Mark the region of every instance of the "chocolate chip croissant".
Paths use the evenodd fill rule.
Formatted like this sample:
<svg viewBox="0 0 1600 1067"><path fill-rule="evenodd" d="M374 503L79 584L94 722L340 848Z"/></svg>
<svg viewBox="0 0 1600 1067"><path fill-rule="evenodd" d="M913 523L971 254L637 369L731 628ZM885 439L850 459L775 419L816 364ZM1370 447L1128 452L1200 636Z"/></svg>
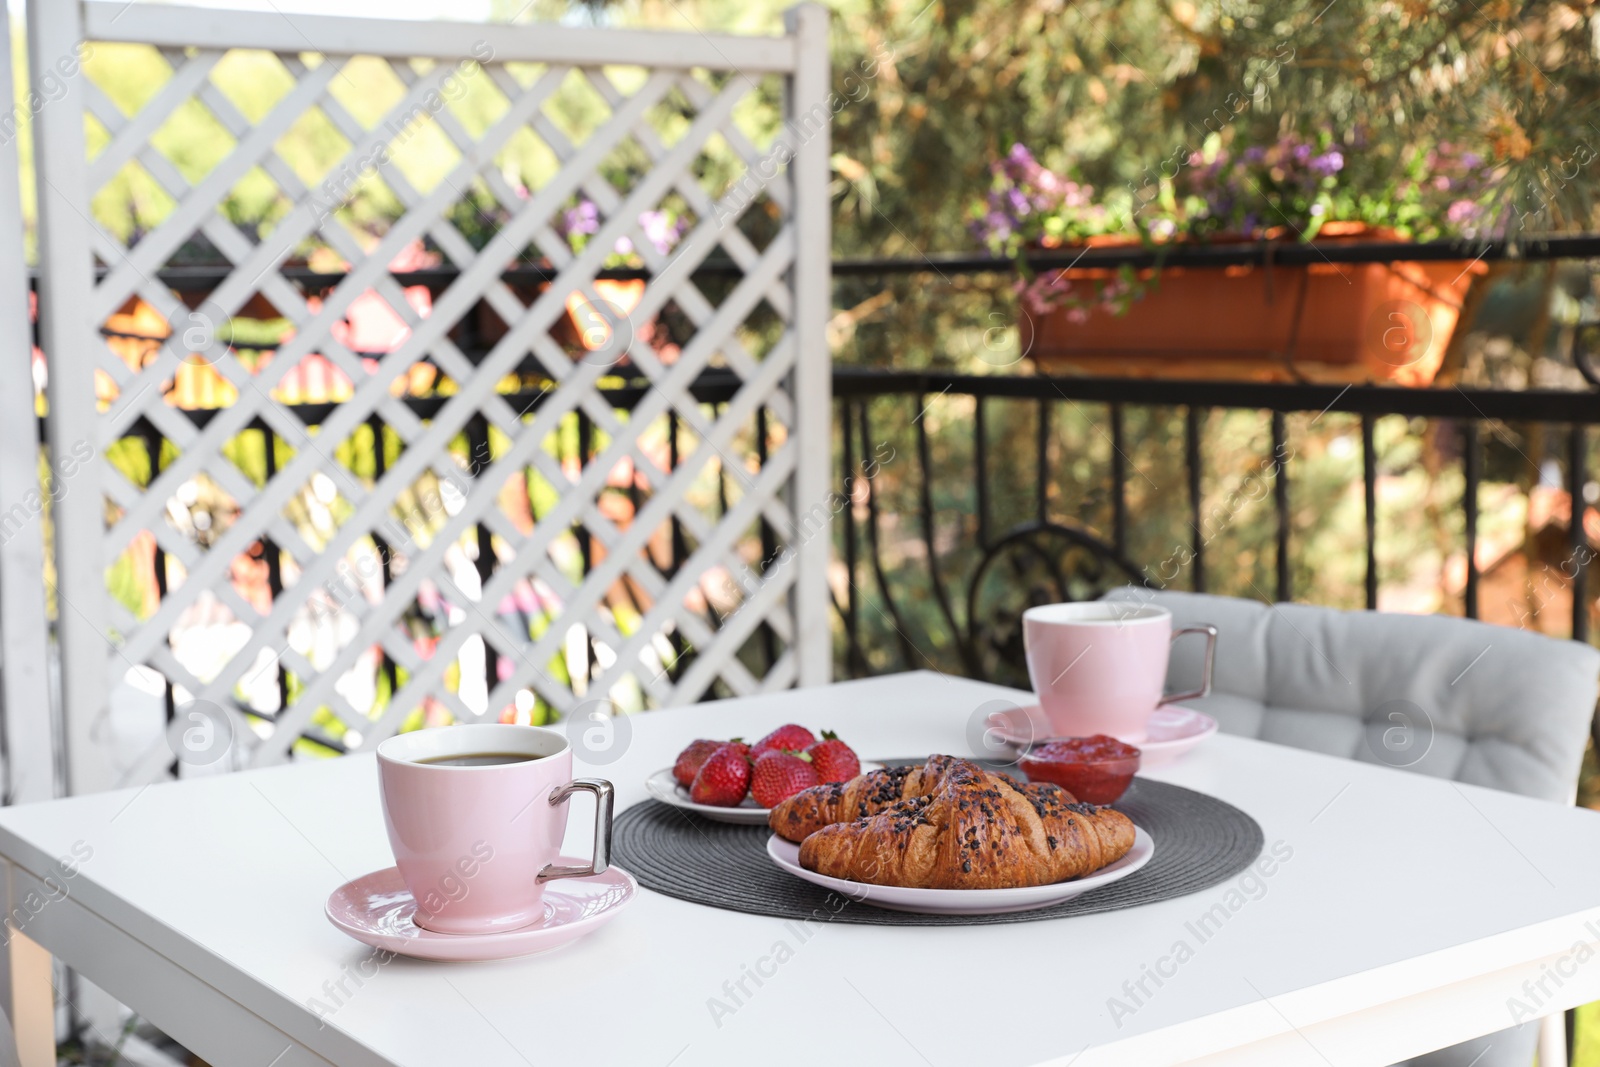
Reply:
<svg viewBox="0 0 1600 1067"><path fill-rule="evenodd" d="M902 800L927 795L942 783L958 760L949 756L933 755L921 766L908 765L871 771L844 782L809 787L773 808L768 817L769 827L782 838L797 843L824 826L874 814Z"/></svg>
<svg viewBox="0 0 1600 1067"><path fill-rule="evenodd" d="M1134 845L1134 825L1118 811L1075 802L1063 789L1046 783L1020 786L1005 776L992 774L967 761L953 760L930 791L901 799L866 817L824 826L803 839L800 850L801 866L828 876L881 885L946 889L1011 888L1049 884L1091 873L1123 857Z"/></svg>

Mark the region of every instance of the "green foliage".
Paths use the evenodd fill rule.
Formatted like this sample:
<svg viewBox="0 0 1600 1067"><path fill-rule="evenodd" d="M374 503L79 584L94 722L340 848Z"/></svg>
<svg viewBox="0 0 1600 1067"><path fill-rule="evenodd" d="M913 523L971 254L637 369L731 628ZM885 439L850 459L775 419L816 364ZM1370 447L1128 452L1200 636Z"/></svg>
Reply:
<svg viewBox="0 0 1600 1067"><path fill-rule="evenodd" d="M145 580L138 574L132 555L124 552L106 570L106 587L111 596L137 618L143 617L145 604Z"/></svg>
<svg viewBox="0 0 1600 1067"><path fill-rule="evenodd" d="M840 205L835 240L841 254L906 254L967 246L965 208L989 186L988 164L1018 141L1036 148L1042 161L1111 195L1137 196L1213 136L1234 155L1293 131L1325 133L1364 175L1357 188L1403 173L1415 146L1444 143L1484 158L1496 173L1485 199L1490 224L1523 231L1592 226L1594 182L1581 176L1595 156L1595 122L1600 116L1600 67L1581 8L1557 2L1458 4L1429 0L1348 0L1289 9L1265 4L1097 0L1068 6L1056 0L986 3L975 0L842 0L834 6L835 88L848 93L852 73L872 70L865 99L842 110L832 126ZM607 21L743 28L755 20L776 30L780 5L741 5L737 17L722 0L667 6L642 0L606 6Z"/></svg>

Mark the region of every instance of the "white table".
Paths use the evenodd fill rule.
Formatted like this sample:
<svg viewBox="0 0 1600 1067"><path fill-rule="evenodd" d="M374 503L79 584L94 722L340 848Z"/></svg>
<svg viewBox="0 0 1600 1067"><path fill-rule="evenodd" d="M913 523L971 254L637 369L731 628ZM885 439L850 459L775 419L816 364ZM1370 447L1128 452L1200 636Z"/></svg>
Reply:
<svg viewBox="0 0 1600 1067"><path fill-rule="evenodd" d="M1283 860L1270 876L1140 908L1058 921L955 928L825 925L808 931L791 922L701 907L649 892L600 933L554 955L493 964L443 965L396 959L381 966L322 917L325 896L346 879L390 864L369 756L14 807L0 812L0 844L14 908L57 857L93 849L60 898L26 919L22 932L218 1067L319 1064L815 1065L823 1050L849 1050L839 1062L916 1065L1145 1064L1378 1065L1511 1025L1512 997L1540 1016L1600 997L1600 817L1595 813L1221 735L1157 777L1217 795L1252 813ZM600 772L616 781L619 808L645 799L641 780L695 736L756 736L785 720L838 729L868 757L966 751L966 721L981 702L1020 693L923 672L638 716L628 752ZM716 1021L711 998L732 1006L731 984L756 967L771 974ZM15 936L10 953L23 1001L38 961ZM338 1005L320 1024L310 999Z"/></svg>

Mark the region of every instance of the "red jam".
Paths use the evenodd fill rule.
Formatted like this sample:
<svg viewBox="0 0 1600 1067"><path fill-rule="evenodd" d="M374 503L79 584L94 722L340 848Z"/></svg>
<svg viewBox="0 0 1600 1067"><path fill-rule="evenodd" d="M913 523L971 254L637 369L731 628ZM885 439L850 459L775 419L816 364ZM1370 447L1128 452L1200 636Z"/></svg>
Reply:
<svg viewBox="0 0 1600 1067"><path fill-rule="evenodd" d="M1140 765L1140 750L1106 734L1086 737L1048 740L1033 747L1019 760L1019 767L1030 781L1054 783L1072 793L1077 800L1098 805L1110 804L1122 796L1129 786Z"/></svg>

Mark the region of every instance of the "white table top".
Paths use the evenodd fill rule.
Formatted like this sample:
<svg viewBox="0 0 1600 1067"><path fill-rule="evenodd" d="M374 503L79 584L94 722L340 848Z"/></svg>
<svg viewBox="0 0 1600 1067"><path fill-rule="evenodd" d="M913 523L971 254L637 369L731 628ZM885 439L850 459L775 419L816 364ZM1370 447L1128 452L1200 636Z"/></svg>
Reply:
<svg viewBox="0 0 1600 1067"><path fill-rule="evenodd" d="M827 925L808 933L780 920L696 906L647 891L600 933L553 955L492 964L440 965L396 958L352 994L322 1028L304 1005L371 952L334 929L321 914L326 896L345 880L392 863L380 817L373 759L367 755L0 810L0 854L36 874L81 841L94 850L71 885L73 899L334 1062L412 1064L817 1064L820 1049L848 1050L847 1062L1014 1065L1178 1062L1289 1031L1313 1035L1317 1024L1599 939L1583 924L1600 918L1600 818L1591 812L1221 735L1157 777L1220 796L1254 815L1283 861L1271 876L1135 909L1049 922L948 928ZM614 780L620 808L644 800L643 779L693 737L756 736L785 721L836 729L866 757L966 751L966 722L981 702L1019 693L919 672L636 716L628 752L610 766L578 768ZM711 999L732 1003L725 988L784 942L786 959L734 1013L714 1020ZM1173 973L1136 1002L1127 988L1184 941L1193 955L1160 968ZM1329 1047L1325 1030L1303 1063L1389 1062ZM1218 904L1229 914L1204 941L1193 925ZM573 813L574 839L583 839L589 808ZM1481 1032L1511 1025L1509 1017L1483 1019Z"/></svg>

